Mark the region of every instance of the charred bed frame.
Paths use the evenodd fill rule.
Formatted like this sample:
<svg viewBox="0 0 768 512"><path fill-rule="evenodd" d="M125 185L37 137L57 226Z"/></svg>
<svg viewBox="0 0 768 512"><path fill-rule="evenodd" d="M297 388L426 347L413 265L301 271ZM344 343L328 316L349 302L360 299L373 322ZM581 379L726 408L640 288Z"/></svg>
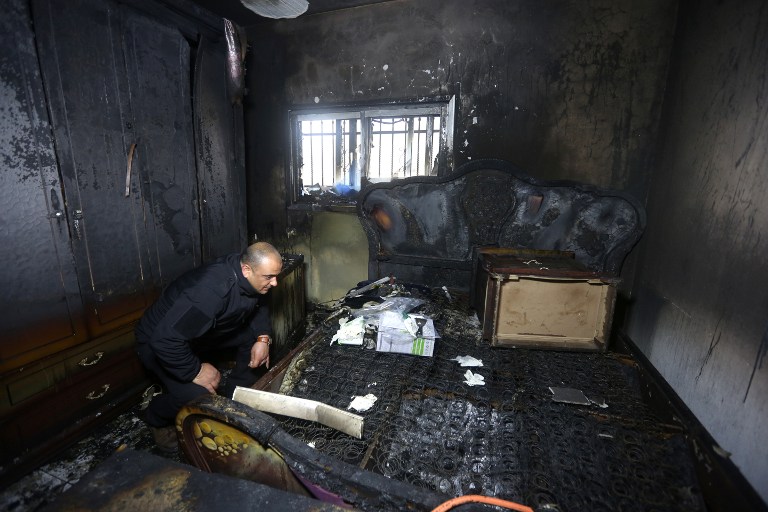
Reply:
<svg viewBox="0 0 768 512"><path fill-rule="evenodd" d="M567 251L573 252L577 261L589 269L614 276L618 275L625 257L638 240L645 226L645 212L641 204L629 194L567 181L544 181L528 176L507 161L484 159L467 163L447 177L415 177L371 186L363 190L358 202L358 215L369 241L369 280L393 274L401 281L469 290L474 249L490 246Z"/></svg>

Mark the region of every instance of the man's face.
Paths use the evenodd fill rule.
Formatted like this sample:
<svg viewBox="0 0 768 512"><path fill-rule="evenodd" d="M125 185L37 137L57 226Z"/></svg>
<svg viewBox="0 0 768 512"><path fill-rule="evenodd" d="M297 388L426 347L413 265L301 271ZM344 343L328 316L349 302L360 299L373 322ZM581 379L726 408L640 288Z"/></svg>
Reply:
<svg viewBox="0 0 768 512"><path fill-rule="evenodd" d="M252 266L248 264L241 264L242 271L245 278L258 293L262 294L266 294L269 289L277 285L277 277L282 269L282 262L281 258L271 256L264 260L260 265Z"/></svg>

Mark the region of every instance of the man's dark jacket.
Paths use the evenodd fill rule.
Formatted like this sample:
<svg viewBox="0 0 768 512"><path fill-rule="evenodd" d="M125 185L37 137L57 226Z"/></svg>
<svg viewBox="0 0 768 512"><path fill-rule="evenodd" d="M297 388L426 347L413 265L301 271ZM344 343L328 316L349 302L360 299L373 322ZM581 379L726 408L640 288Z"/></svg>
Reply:
<svg viewBox="0 0 768 512"><path fill-rule="evenodd" d="M189 383L196 377L201 367L201 362L192 349L196 341L205 341L206 346L215 345L215 339L225 338L247 327L254 342L259 334L271 334L271 325L265 296L258 293L243 276L240 264L240 253L223 256L213 262L188 272L171 283L156 302L145 312L135 329L137 343L149 345L163 368L180 381Z"/></svg>

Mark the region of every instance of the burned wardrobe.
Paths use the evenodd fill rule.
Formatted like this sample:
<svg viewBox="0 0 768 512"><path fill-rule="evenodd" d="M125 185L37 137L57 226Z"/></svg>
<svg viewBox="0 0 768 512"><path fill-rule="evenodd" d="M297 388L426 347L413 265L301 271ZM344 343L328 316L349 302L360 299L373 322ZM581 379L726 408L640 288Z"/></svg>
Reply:
<svg viewBox="0 0 768 512"><path fill-rule="evenodd" d="M3 107L0 117L0 192L4 209L0 242L4 290L0 299L0 442L4 447L0 464L9 471L9 462L32 464L143 387L145 376L133 352L133 323L167 283L187 270L221 254L240 250L245 242L243 149L241 107L227 98L226 47L222 22L201 12L183 16L156 2L12 0L2 16L0 75Z"/></svg>

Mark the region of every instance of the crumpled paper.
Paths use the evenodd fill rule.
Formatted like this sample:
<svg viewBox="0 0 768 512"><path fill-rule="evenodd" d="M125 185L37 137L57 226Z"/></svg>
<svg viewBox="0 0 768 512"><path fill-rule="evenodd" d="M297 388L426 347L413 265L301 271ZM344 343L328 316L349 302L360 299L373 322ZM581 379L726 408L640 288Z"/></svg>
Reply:
<svg viewBox="0 0 768 512"><path fill-rule="evenodd" d="M354 396L352 401L346 409L353 409L359 412L363 412L369 410L374 404L377 400L376 396L372 394L368 394L364 396Z"/></svg>
<svg viewBox="0 0 768 512"><path fill-rule="evenodd" d="M480 367L484 366L482 360L477 359L471 356L458 356L450 360L456 361L463 367Z"/></svg>
<svg viewBox="0 0 768 512"><path fill-rule="evenodd" d="M472 373L470 370L467 370L464 375L465 379L465 383L470 386L483 385L485 384L484 380L484 376L477 374Z"/></svg>
<svg viewBox="0 0 768 512"><path fill-rule="evenodd" d="M331 339L331 346L335 341L340 344L355 345L362 345L365 332L365 321L363 317L359 317L349 321L342 319L339 320L340 327Z"/></svg>

